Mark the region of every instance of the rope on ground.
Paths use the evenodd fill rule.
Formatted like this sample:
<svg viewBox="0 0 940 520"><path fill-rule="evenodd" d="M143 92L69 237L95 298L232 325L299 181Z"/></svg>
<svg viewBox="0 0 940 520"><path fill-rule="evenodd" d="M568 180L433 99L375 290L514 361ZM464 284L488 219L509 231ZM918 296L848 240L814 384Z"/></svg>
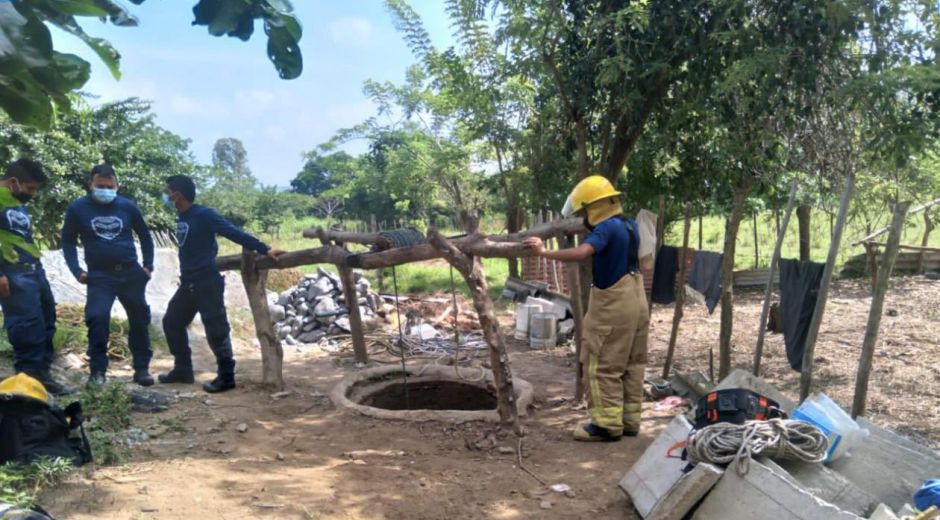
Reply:
<svg viewBox="0 0 940 520"><path fill-rule="evenodd" d="M744 476L749 470L750 461L753 456L762 455L775 459L791 459L814 463L819 463L825 460L829 446L828 439L819 428L807 422L781 419L773 419L766 421L748 421L742 425L727 423L714 424L693 432L689 439L687 447L689 458L695 461L719 464L734 464L738 474Z"/></svg>

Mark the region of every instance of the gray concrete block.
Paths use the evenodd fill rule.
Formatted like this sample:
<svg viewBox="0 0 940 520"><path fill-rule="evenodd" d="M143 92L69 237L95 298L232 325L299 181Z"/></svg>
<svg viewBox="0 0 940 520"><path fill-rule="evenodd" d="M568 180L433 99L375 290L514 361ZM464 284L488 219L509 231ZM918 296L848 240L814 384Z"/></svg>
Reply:
<svg viewBox="0 0 940 520"><path fill-rule="evenodd" d="M620 486L630 498L642 517L646 518L653 510L659 502L683 476L682 470L688 463L679 459L667 457L667 450L678 442L687 440L692 427L691 423L683 416L677 416L657 438L621 480Z"/></svg>
<svg viewBox="0 0 940 520"><path fill-rule="evenodd" d="M745 370L739 369L735 369L712 390L718 390L738 388L748 389L763 395L777 401L788 414L795 408L796 403L787 397L771 384Z"/></svg>
<svg viewBox="0 0 940 520"><path fill-rule="evenodd" d="M766 465L757 461L751 461L749 473L742 477L733 470L726 471L724 475L695 512L692 520L862 520L859 516L842 510L838 507L815 496L776 465Z"/></svg>
<svg viewBox="0 0 940 520"><path fill-rule="evenodd" d="M787 471L789 475L817 497L838 506L842 509L860 516L866 516L875 509L879 502L874 496L863 490L840 474L821 464L806 463L801 461L782 460L776 462L783 470Z"/></svg>
<svg viewBox="0 0 940 520"><path fill-rule="evenodd" d="M683 475L659 501L645 520L672 520L684 518L718 482L724 473L723 469L708 463L699 463L691 471Z"/></svg>
<svg viewBox="0 0 940 520"><path fill-rule="evenodd" d="M940 456L928 449L917 446L909 448L911 441L867 422L865 426L872 433L850 452L850 456L839 459L829 464L829 468L835 471L872 496L897 511L910 501L914 492L928 479L936 477L937 468L940 468Z"/></svg>
<svg viewBox="0 0 940 520"><path fill-rule="evenodd" d="M867 429L871 434L882 438L888 441L906 448L913 451L918 452L929 458L935 459L940 458L940 453L928 447L909 438L884 428L875 424L863 417L859 417L856 422L864 429Z"/></svg>

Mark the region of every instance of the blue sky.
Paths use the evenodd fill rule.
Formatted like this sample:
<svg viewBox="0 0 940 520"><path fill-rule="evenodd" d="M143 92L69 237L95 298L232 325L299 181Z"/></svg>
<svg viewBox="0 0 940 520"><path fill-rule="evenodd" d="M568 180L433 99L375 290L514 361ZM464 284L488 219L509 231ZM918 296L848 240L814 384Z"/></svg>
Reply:
<svg viewBox="0 0 940 520"><path fill-rule="evenodd" d="M192 140L192 151L201 162L209 163L213 142L222 137L235 137L244 141L253 173L264 183L286 186L302 166L302 153L329 139L336 130L359 123L376 111L374 106L360 91L365 79L402 82L406 67L416 62L394 27L382 0L294 0L293 4L305 31L301 44L305 67L300 79L281 81L265 53L266 38L260 23L256 23L256 31L249 43L227 37L210 37L205 28L191 26L193 0L150 0L141 5L129 8L141 20L138 28L121 28L84 18L83 26L90 34L108 39L122 54L122 79L118 82L84 44L61 32L54 35L57 50L77 53L93 64L92 77L84 90L108 101L134 96L153 101L159 125ZM412 6L420 13L436 45L447 46L452 40L441 1L413 0ZM349 145L351 151L362 151L364 143Z"/></svg>

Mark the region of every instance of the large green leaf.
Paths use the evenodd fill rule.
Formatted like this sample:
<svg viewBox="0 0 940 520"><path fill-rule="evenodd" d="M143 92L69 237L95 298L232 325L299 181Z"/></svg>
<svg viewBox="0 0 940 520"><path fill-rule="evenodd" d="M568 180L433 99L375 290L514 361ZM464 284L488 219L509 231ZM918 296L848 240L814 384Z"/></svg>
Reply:
<svg viewBox="0 0 940 520"><path fill-rule="evenodd" d="M297 40L286 25L276 26L266 21L265 28L268 38L267 52L269 57L277 69L282 79L295 79L301 75L303 68L302 55Z"/></svg>
<svg viewBox="0 0 940 520"><path fill-rule="evenodd" d="M51 125L54 118L54 109L51 101L44 89L33 77L26 69L16 74L0 73L0 107L17 123L41 129L48 129Z"/></svg>
<svg viewBox="0 0 940 520"><path fill-rule="evenodd" d="M120 79L121 75L120 68L120 63L121 55L108 41L102 38L93 37L87 34L72 16L68 15L61 15L54 18L50 18L50 22L67 32L79 38L94 51L105 64L115 79Z"/></svg>

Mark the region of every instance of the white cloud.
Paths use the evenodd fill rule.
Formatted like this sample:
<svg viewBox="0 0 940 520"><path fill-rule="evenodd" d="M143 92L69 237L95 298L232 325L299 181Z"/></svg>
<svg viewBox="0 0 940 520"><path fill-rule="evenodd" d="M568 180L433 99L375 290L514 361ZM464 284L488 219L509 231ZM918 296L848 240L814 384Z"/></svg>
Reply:
<svg viewBox="0 0 940 520"><path fill-rule="evenodd" d="M344 17L331 22L328 27L331 38L334 43L363 48L367 47L373 35L374 29L370 21L367 19L359 17Z"/></svg>

